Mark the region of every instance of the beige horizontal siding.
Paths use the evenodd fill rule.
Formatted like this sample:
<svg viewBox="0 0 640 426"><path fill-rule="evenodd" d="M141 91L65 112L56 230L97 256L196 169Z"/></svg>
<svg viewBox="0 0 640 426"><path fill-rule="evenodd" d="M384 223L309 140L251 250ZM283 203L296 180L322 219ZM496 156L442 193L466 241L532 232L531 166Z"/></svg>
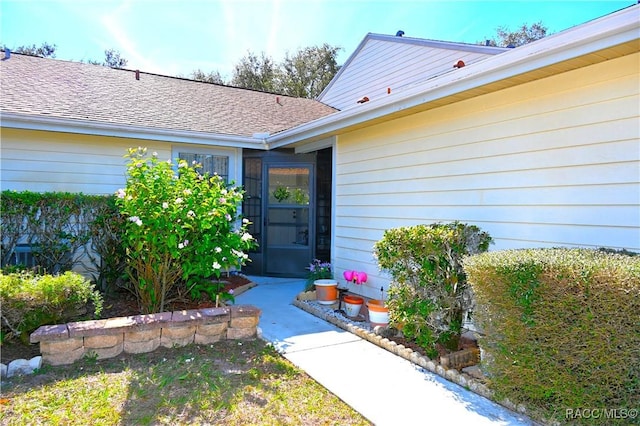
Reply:
<svg viewBox="0 0 640 426"><path fill-rule="evenodd" d="M160 159L165 160L173 159L172 144L166 142L71 134L40 131L32 131L4 128L1 135L2 139L0 165L2 190L10 189L19 191L50 192L54 191L71 192L81 192L87 194L111 194L125 185L127 160L124 156L129 148L141 146L146 147L149 153L157 152ZM229 178L240 183L239 151L228 150L230 158L230 166L235 165L236 175ZM187 152L191 146L200 152L213 150L214 148L195 145L183 145Z"/></svg>
<svg viewBox="0 0 640 426"><path fill-rule="evenodd" d="M379 272L371 251L373 244L381 238L385 229L422 223L461 221L477 225L491 234L496 243L491 249L562 246L613 247L640 250L640 89L638 83L640 56L635 54L588 67L338 136L337 148L334 262L339 273L345 269L366 270L371 281L357 291L370 297L379 297L380 286L388 284L388 277Z"/></svg>

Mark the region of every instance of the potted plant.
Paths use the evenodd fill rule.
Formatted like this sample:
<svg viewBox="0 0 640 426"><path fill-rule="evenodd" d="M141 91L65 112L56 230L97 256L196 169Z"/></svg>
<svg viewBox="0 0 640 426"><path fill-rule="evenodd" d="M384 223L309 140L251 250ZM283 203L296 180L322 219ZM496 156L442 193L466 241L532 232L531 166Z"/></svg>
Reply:
<svg viewBox="0 0 640 426"><path fill-rule="evenodd" d="M372 326L388 326L389 320L389 311L384 301L383 295L384 291L384 287L381 287L381 299L379 300L373 299L368 301L367 305L369 316L369 321Z"/></svg>
<svg viewBox="0 0 640 426"><path fill-rule="evenodd" d="M357 317L360 313L362 307L364 303L364 298L354 295L346 295L343 300L345 305L345 312L347 316L352 317ZM344 277L347 282L351 282L357 285L361 285L366 282L368 278L366 272L359 272L351 270L346 270L342 273Z"/></svg>
<svg viewBox="0 0 640 426"><path fill-rule="evenodd" d="M333 277L332 267L330 262L325 262L315 258L308 268L309 272L306 291L316 288L316 298L319 304L334 304L337 300L337 288L338 282Z"/></svg>

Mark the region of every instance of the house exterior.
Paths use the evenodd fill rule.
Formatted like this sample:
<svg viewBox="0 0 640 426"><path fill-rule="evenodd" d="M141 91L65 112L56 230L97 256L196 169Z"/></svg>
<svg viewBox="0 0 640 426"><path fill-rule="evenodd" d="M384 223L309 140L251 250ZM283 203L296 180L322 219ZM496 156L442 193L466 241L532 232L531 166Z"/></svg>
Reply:
<svg viewBox="0 0 640 426"><path fill-rule="evenodd" d="M505 48L430 40L407 37L400 30L396 36L369 33L340 69L335 77L318 97L320 101L339 109L343 110L353 106L356 99L360 100L365 97L372 99L383 97L393 91L400 90L450 71L462 60L464 66L470 65L492 56L510 50Z"/></svg>
<svg viewBox="0 0 640 426"><path fill-rule="evenodd" d="M270 274L282 266L273 259L295 259L300 265L285 272L292 275L304 268L303 260L318 253L321 239L327 246L338 278L347 269L368 272L369 282L351 289L363 296L381 298L380 289L388 286L389 277L379 271L371 249L386 229L423 223L461 221L480 226L496 240L492 249L564 246L609 247L640 251L640 6L636 5L521 47L493 52L477 48L465 52L459 45L436 42L414 46L433 52L453 50L439 66L403 80L389 68L398 61L375 61L375 42L389 51L380 57L391 57L394 44L400 52L410 43L387 36L368 35L319 99L325 103L259 94L254 95L265 102L267 119L279 102L298 102L305 113L280 127L258 123L248 131L209 129L192 127L187 107L167 131L165 122L150 132L153 122L140 126L137 119L144 116L144 108L117 129L108 117L86 120L80 116L52 118L40 105L43 101L34 82L26 83L36 93L29 103L14 99L16 104L7 104L14 83L5 71L14 57L2 62L2 189L79 190L94 193L110 193L123 183L121 155L128 146L143 139L149 149L173 156L185 146L206 152L229 153L230 176L243 178L245 188L258 178L262 199L244 210L258 224L268 250L256 259L262 273ZM274 199L276 177L294 188L309 186L310 205ZM297 258L286 244L267 246L286 229L294 229L287 241L312 250ZM301 236L292 220L307 216L307 236ZM165 93L166 115L174 114L172 93ZM142 89L131 101L146 99L150 94ZM61 124L81 127L84 133L70 131ZM118 73L134 79L131 71L103 70ZM311 178L317 170L325 171L322 179ZM317 183L321 180L331 188L320 191ZM69 170L77 167L83 175L69 175ZM460 59L466 66L453 68ZM208 101L200 97L196 107Z"/></svg>

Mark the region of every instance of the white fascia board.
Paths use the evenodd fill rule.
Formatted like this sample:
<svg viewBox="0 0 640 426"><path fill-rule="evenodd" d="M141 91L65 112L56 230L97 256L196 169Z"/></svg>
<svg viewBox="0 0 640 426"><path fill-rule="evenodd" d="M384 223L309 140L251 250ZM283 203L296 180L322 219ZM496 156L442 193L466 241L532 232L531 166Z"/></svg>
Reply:
<svg viewBox="0 0 640 426"><path fill-rule="evenodd" d="M462 51L492 55L499 54L510 50L510 48L493 46L488 46L477 44L463 43L417 38L406 36L401 37L381 34L369 34L369 38L373 40L380 40L390 42L402 43L449 50Z"/></svg>
<svg viewBox="0 0 640 426"><path fill-rule="evenodd" d="M511 50L502 54L490 57L482 61L412 86L401 92L395 92L381 99L375 99L364 104L360 104L319 119L282 132L267 139L270 148L279 148L307 139L323 136L347 127L376 119L488 84L506 79L591 53L620 44L639 39L640 22L639 18L640 4L615 13Z"/></svg>
<svg viewBox="0 0 640 426"><path fill-rule="evenodd" d="M47 117L3 112L0 117L0 126L6 128L59 132L100 136L162 141L175 143L194 144L240 148L269 149L265 139L260 139L249 137L181 130L162 129L138 126L133 126L110 123L53 117Z"/></svg>

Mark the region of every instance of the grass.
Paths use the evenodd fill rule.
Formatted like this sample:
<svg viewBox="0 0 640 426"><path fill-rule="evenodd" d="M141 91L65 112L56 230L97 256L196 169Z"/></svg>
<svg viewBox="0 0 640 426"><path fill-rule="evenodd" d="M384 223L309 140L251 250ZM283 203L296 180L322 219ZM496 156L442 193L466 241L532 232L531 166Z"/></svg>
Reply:
<svg viewBox="0 0 640 426"><path fill-rule="evenodd" d="M236 425L367 425L372 424L280 355L270 346L259 340L251 341L223 341L212 345L190 346L170 349L162 348L148 354L126 355L104 360L85 359L72 365L55 367L46 366L33 375L12 378L2 384L0 424L7 425L49 424L82 425L160 425L164 424L179 425L213 424Z"/></svg>

